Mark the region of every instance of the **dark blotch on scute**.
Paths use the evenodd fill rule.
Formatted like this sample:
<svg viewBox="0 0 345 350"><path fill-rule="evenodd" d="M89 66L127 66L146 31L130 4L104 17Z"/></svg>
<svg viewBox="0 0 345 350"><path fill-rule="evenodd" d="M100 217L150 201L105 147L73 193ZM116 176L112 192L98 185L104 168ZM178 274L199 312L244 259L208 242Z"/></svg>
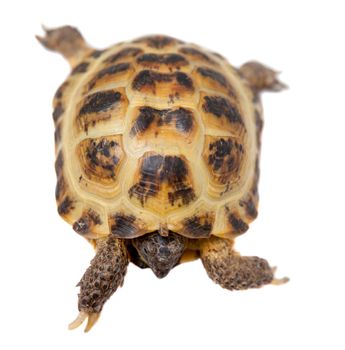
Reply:
<svg viewBox="0 0 345 350"><path fill-rule="evenodd" d="M86 72L89 65L89 63L87 62L83 62L78 65L72 70L71 75L76 75L74 74L82 73Z"/></svg>
<svg viewBox="0 0 345 350"><path fill-rule="evenodd" d="M69 84L68 80L67 82L66 80L58 89L55 94L54 98L57 99L61 99L63 97L63 93L65 89Z"/></svg>
<svg viewBox="0 0 345 350"><path fill-rule="evenodd" d="M84 234L89 233L93 226L98 225L102 223L100 217L96 212L91 209L89 209L86 213L82 214L84 215L78 219L73 225L73 229L78 233L83 235Z"/></svg>
<svg viewBox="0 0 345 350"><path fill-rule="evenodd" d="M171 82L172 78L171 74L166 74L154 72L150 70L143 70L136 76L132 83L132 85L133 89L137 90L141 90L143 86L148 86L155 87L155 83L158 82Z"/></svg>
<svg viewBox="0 0 345 350"><path fill-rule="evenodd" d="M100 78L101 80L104 76L111 75L115 75L119 73L123 72L129 69L130 65L129 63L120 63L103 69L97 73L96 74L94 78L89 82L89 89L92 89L95 85Z"/></svg>
<svg viewBox="0 0 345 350"><path fill-rule="evenodd" d="M239 234L241 234L247 231L249 227L247 223L246 223L241 219L237 217L233 214L229 214L228 218L231 225L233 227L234 233Z"/></svg>
<svg viewBox="0 0 345 350"><path fill-rule="evenodd" d="M111 108L115 103L119 102L121 98L121 93L115 91L110 90L108 91L97 92L90 95L86 98L84 103L79 112L79 116L86 114L92 113L96 113L101 111L105 111Z"/></svg>
<svg viewBox="0 0 345 350"><path fill-rule="evenodd" d="M56 175L59 177L62 172L64 161L62 151L60 150L57 156L55 163L55 167Z"/></svg>
<svg viewBox="0 0 345 350"><path fill-rule="evenodd" d="M226 60L222 55L216 52L212 52L212 54L220 59L225 60Z"/></svg>
<svg viewBox="0 0 345 350"><path fill-rule="evenodd" d="M153 122L156 122L157 126L158 127L169 124L173 121L175 122L175 126L177 130L184 133L188 133L192 129L193 125L193 116L192 112L184 108L159 110L151 107L140 107L140 113L133 125L131 129L130 134L132 137L136 135L144 132L151 126Z"/></svg>
<svg viewBox="0 0 345 350"><path fill-rule="evenodd" d="M137 234L138 230L138 228L136 224L135 223L136 219L135 216L131 215L126 215L122 213L115 213L111 218L111 233L114 234L119 237L128 238L133 237Z"/></svg>
<svg viewBox="0 0 345 350"><path fill-rule="evenodd" d="M73 205L73 201L67 196L58 207L58 213L61 215L65 215L69 213L72 209L74 209Z"/></svg>
<svg viewBox="0 0 345 350"><path fill-rule="evenodd" d="M230 156L232 148L233 148L233 143L231 139L225 140L222 138L211 144L209 146L209 150L213 152L209 155L208 159L208 163L209 163L215 171L219 170L222 166L224 162L224 158L227 156ZM230 170L233 164L233 159L229 164L229 165Z"/></svg>
<svg viewBox="0 0 345 350"><path fill-rule="evenodd" d="M212 219L211 221L209 217L202 218L197 216L193 216L193 217L185 219L183 223L184 227L184 234L192 238L202 238L209 237L211 233L212 229Z"/></svg>
<svg viewBox="0 0 345 350"><path fill-rule="evenodd" d="M55 190L55 196L56 200L60 200L61 196L62 198L65 192L66 186L63 175L62 177L61 175L58 179Z"/></svg>
<svg viewBox="0 0 345 350"><path fill-rule="evenodd" d="M192 201L195 197L194 191L186 182L188 171L184 161L179 156L172 156L152 155L144 158L143 162L140 169L140 181L130 188L129 193L130 197L135 196L140 200L143 206L149 197L153 197L157 195L160 190L161 183L167 183L173 191L168 193L168 200L172 206L176 201L181 200L183 204L187 204Z"/></svg>
<svg viewBox="0 0 345 350"><path fill-rule="evenodd" d="M191 78L186 74L181 72L177 72L175 73L177 81L181 86L183 86L188 89L191 90L193 89L193 82Z"/></svg>
<svg viewBox="0 0 345 350"><path fill-rule="evenodd" d="M91 52L90 57L97 58L101 56L105 50L95 50Z"/></svg>
<svg viewBox="0 0 345 350"><path fill-rule="evenodd" d="M55 108L54 109L53 114L53 118L54 122L57 122L58 120L64 112L64 109L61 102L58 102Z"/></svg>
<svg viewBox="0 0 345 350"><path fill-rule="evenodd" d="M205 96L204 99L203 109L207 112L212 114L219 118L220 117L224 116L229 122L234 123L238 123L243 124L243 122L240 114L236 107L232 106L229 100L219 96Z"/></svg>
<svg viewBox="0 0 345 350"><path fill-rule="evenodd" d="M224 184L228 182L233 174L236 174L239 170L241 162L242 155L244 151L242 145L235 142L229 138L227 139L221 138L209 144L209 149L210 153L208 157L208 163L219 177L219 181Z"/></svg>
<svg viewBox="0 0 345 350"><path fill-rule="evenodd" d="M154 63L168 65L187 65L188 61L181 55L172 53L173 54L162 54L148 53L142 55L137 58L137 62L142 64L149 63Z"/></svg>
<svg viewBox="0 0 345 350"><path fill-rule="evenodd" d="M125 59L123 58L135 57L139 54L142 53L142 50L138 48L133 47L129 47L122 50L117 53L112 55L108 57L103 61L106 63L113 63L120 60Z"/></svg>
<svg viewBox="0 0 345 350"><path fill-rule="evenodd" d="M216 62L209 57L209 56L202 52L192 47L184 47L179 50L179 51L184 54L192 56L197 59L210 63L214 64Z"/></svg>
<svg viewBox="0 0 345 350"><path fill-rule="evenodd" d="M223 74L215 70L205 67L199 67L197 70L198 73L204 77L212 80L216 82L223 87L226 88L227 92L229 96L236 97L236 93L233 87L227 79Z"/></svg>
<svg viewBox="0 0 345 350"><path fill-rule="evenodd" d="M255 162L255 170L253 183L251 191L254 196L257 200L259 197L258 188L258 184L260 176L259 158L258 155Z"/></svg>
<svg viewBox="0 0 345 350"><path fill-rule="evenodd" d="M189 90L193 90L193 83L191 78L186 74L181 72L169 73L161 73L150 70L143 70L137 74L132 83L132 89L140 91L143 87L148 86L154 91L156 83L167 82L171 82L175 79L180 85Z"/></svg>
<svg viewBox="0 0 345 350"><path fill-rule="evenodd" d="M56 126L55 130L54 135L55 144L58 144L61 140L61 122L60 124Z"/></svg>
<svg viewBox="0 0 345 350"><path fill-rule="evenodd" d="M116 167L119 162L119 158L115 155L116 149L119 146L117 142L107 140L105 137L98 142L92 141L87 149L86 155L90 163L91 167L100 167L105 170L109 172L110 177L115 177L115 171Z"/></svg>
<svg viewBox="0 0 345 350"><path fill-rule="evenodd" d="M225 87L227 87L230 85L224 75L219 72L209 68L204 67L200 67L196 70L203 76L209 78L215 81L221 85Z"/></svg>
<svg viewBox="0 0 345 350"><path fill-rule="evenodd" d="M255 110L255 114L256 132L256 139L258 148L260 149L261 145L261 136L263 128L263 123L264 123L260 113L258 110Z"/></svg>
<svg viewBox="0 0 345 350"><path fill-rule="evenodd" d="M154 109L150 107L144 107L140 108L140 113L132 127L130 131L130 134L132 137L139 133L141 133L147 130L155 119L158 110Z"/></svg>
<svg viewBox="0 0 345 350"><path fill-rule="evenodd" d="M172 111L168 114L173 120L175 120L176 125L176 129L182 132L187 133L192 129L193 125L193 119L192 112L182 107Z"/></svg>
<svg viewBox="0 0 345 350"><path fill-rule="evenodd" d="M253 200L251 198L247 200L241 200L239 204L240 204L240 206L244 207L245 210L247 215L251 218L254 219L256 218L258 214L256 206Z"/></svg>

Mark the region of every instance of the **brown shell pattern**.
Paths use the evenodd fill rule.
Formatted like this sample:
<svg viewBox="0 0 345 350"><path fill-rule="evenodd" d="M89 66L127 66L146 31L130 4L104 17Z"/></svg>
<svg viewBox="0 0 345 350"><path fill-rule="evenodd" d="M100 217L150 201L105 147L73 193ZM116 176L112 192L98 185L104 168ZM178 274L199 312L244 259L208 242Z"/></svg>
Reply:
<svg viewBox="0 0 345 350"><path fill-rule="evenodd" d="M149 36L129 42L121 43L101 51L95 51L77 65L55 94L53 115L55 126L57 187L56 196L59 214L72 225L75 231L89 239L110 234L123 238L132 238L157 230L171 230L190 238L206 238L212 235L231 237L246 232L249 223L257 216L258 193L257 188L259 173L258 163L262 123L260 102L256 100L236 72L225 59L198 46L165 36Z"/></svg>

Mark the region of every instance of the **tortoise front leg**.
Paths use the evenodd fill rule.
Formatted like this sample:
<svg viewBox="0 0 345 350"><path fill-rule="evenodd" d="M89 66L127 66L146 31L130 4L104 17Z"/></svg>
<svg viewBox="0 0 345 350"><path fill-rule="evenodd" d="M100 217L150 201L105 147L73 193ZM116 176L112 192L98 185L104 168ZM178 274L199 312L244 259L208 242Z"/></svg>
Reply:
<svg viewBox="0 0 345 350"><path fill-rule="evenodd" d="M129 261L128 253L123 240L111 237L97 240L97 252L89 267L78 284L80 288L78 307L80 312L77 318L69 325L69 329L74 329L81 325L87 317L88 320L85 331L89 331L97 320L99 316L104 304L108 299L123 283Z"/></svg>
<svg viewBox="0 0 345 350"><path fill-rule="evenodd" d="M282 284L287 282L288 278L278 279L274 278L275 268L271 268L266 260L258 257L252 256L249 257L243 256L233 250L234 240L226 239L212 237L208 240L204 241L201 245L200 253L202 262L206 270L209 277L216 283L229 290L241 290L260 287L266 284Z"/></svg>

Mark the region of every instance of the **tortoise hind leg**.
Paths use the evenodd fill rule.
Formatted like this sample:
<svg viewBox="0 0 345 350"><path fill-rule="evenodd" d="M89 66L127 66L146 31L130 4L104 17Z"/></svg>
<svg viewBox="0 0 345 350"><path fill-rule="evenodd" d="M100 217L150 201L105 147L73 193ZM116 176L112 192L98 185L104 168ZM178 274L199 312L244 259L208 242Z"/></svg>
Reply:
<svg viewBox="0 0 345 350"><path fill-rule="evenodd" d="M37 40L46 48L50 50L58 52L64 56L68 60L72 67L83 58L84 55L92 49L88 46L80 32L74 27L70 26L65 26L54 29L46 29L44 26L45 35L44 37L36 36Z"/></svg>
<svg viewBox="0 0 345 350"><path fill-rule="evenodd" d="M277 77L279 73L264 65L258 62L254 61L250 61L242 65L238 70L241 76L244 78L255 93L259 92L264 90L277 92L287 88L287 85L279 81Z"/></svg>
<svg viewBox="0 0 345 350"><path fill-rule="evenodd" d="M233 240L224 239L213 237L201 244L201 259L209 277L216 283L229 290L241 290L260 287L266 284L282 284L288 281L288 278L278 279L273 278L275 269L270 267L267 261L258 257L243 257L241 256L233 250Z"/></svg>
<svg viewBox="0 0 345 350"><path fill-rule="evenodd" d="M80 312L76 320L69 325L70 330L76 328L82 324L85 319L88 319L87 325L85 331L89 331L97 320L105 303L110 297L123 283L129 261L128 253L123 240L112 237L103 239L99 239L97 243L97 252L89 267L78 284L80 287L78 306Z"/></svg>

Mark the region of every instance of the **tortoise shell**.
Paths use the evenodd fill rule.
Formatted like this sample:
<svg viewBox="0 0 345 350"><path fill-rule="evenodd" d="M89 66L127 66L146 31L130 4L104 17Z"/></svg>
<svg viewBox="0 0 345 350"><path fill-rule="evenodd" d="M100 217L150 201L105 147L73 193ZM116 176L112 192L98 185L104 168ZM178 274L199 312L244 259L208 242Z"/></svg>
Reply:
<svg viewBox="0 0 345 350"><path fill-rule="evenodd" d="M206 238L212 235L228 238L244 233L248 229L248 225L257 215L258 194L257 187L259 173L258 162L262 122L260 102L236 70L221 56L197 46L167 36L149 36L129 42L120 43L105 50L91 50L74 68L69 76L55 94L53 115L55 127L57 187L56 196L59 214L72 225L75 231L89 239L97 238L111 234L121 238L134 238L156 230L164 235L171 231L190 238Z"/></svg>

